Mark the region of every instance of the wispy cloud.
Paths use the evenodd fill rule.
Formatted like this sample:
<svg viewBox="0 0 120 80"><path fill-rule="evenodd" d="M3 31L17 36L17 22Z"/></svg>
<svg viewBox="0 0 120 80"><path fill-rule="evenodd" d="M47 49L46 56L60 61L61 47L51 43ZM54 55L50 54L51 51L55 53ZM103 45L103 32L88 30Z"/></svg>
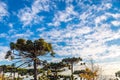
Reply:
<svg viewBox="0 0 120 80"><path fill-rule="evenodd" d="M36 12L35 14L30 8L27 7L21 10L20 11L18 15L18 17L19 17L21 22L22 22L24 27L28 25L33 25L30 23L37 23L42 20L43 20L43 17L38 16Z"/></svg>
<svg viewBox="0 0 120 80"><path fill-rule="evenodd" d="M5 55L7 51L8 49L9 51L9 47L5 46L0 46L0 61L6 60L5 59Z"/></svg>
<svg viewBox="0 0 120 80"><path fill-rule="evenodd" d="M120 13L107 13L109 12L105 13L106 15L111 16L116 19L119 19L120 17Z"/></svg>
<svg viewBox="0 0 120 80"><path fill-rule="evenodd" d="M33 35L33 32L29 31L31 30L26 30L26 32L20 33L16 33L9 38L13 39L24 38L28 38Z"/></svg>
<svg viewBox="0 0 120 80"><path fill-rule="evenodd" d="M9 23L8 26L11 28L13 28L13 23Z"/></svg>
<svg viewBox="0 0 120 80"><path fill-rule="evenodd" d="M101 16L100 16L95 19L95 23L97 24L104 20L106 20L107 17L103 15Z"/></svg>
<svg viewBox="0 0 120 80"><path fill-rule="evenodd" d="M49 26L58 26L62 23L60 22L66 22L70 21L74 19L77 14L78 16L78 13L74 11L74 6L70 5L71 6L67 6L65 10L61 11L59 11L54 15L53 22L52 23L48 23Z"/></svg>
<svg viewBox="0 0 120 80"><path fill-rule="evenodd" d="M23 25L24 26L33 25L31 24L36 24L42 21L44 18L43 16L39 16L38 14L42 11L49 11L49 6L50 8L49 1L50 0L35 0L31 6L32 7L26 7L22 9L19 11L18 16Z"/></svg>
<svg viewBox="0 0 120 80"><path fill-rule="evenodd" d="M57 28L58 29L54 28L52 30L41 33L40 36L41 37L45 38L47 40L52 42L54 46L54 48L58 55L71 56L81 56L84 58L91 56L98 61L111 58L115 52L116 55L113 57L112 58L115 58L119 56L118 52L120 51L118 50L117 50L119 46L115 45L116 46L108 46L106 43L112 40L119 39L120 39L120 32L119 30L115 32L115 31L110 28L113 27L109 22L107 24L106 21L107 21L113 16L114 18L118 18L118 14L116 12L116 15L109 15L112 14L108 11L106 15L106 13L100 13L102 10L102 12L109 10L112 6L112 4L110 3L98 5L92 5L92 8L91 5L87 5L87 8L84 4L80 3L88 10L83 11L80 13L79 13L75 10L73 6L69 6L70 10L69 16L68 17L67 12L68 5L64 11L61 11L54 15L53 22L49 25L59 26L61 22L65 22L69 21L69 17L70 15L74 15L71 17L70 16L71 21L74 17L78 18L79 21L80 19L79 23L68 23L67 27L61 29ZM98 14L99 14L99 16L95 15ZM88 8L90 9L87 9ZM59 24L56 24L57 23ZM111 51L112 50L114 51Z"/></svg>
<svg viewBox="0 0 120 80"><path fill-rule="evenodd" d="M2 33L0 34L0 38L5 38L7 35L8 34Z"/></svg>
<svg viewBox="0 0 120 80"><path fill-rule="evenodd" d="M3 2L0 1L0 21L2 21L4 17L8 16L9 14L7 10L7 5Z"/></svg>
<svg viewBox="0 0 120 80"><path fill-rule="evenodd" d="M115 26L120 26L120 22L118 21L112 21L111 23Z"/></svg>

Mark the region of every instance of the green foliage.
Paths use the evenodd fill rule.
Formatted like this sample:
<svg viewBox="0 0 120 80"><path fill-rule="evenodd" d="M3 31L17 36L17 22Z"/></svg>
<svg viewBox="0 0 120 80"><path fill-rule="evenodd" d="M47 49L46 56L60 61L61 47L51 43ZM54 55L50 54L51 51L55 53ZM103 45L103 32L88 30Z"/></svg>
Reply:
<svg viewBox="0 0 120 80"><path fill-rule="evenodd" d="M57 63L52 63L48 64L48 68L55 69L60 69L64 67L66 67L66 65L61 62Z"/></svg>
<svg viewBox="0 0 120 80"><path fill-rule="evenodd" d="M20 75L27 75L25 74L33 75L34 73L33 74L34 70L35 69L29 69L21 68L17 68L13 65L4 65L0 66L0 68L4 69L4 71L5 73L10 72L8 73L15 72L16 72ZM44 71L41 69L36 70L39 72L37 73L42 73Z"/></svg>
<svg viewBox="0 0 120 80"><path fill-rule="evenodd" d="M71 71L71 80L75 79L74 78L73 74L74 70L73 72L73 66L74 64L80 62L78 61L82 61L82 58L78 57L78 58L73 57L71 58L66 58L61 61L69 66L68 67Z"/></svg>
<svg viewBox="0 0 120 80"><path fill-rule="evenodd" d="M44 72L39 78L39 80L50 80Z"/></svg>
<svg viewBox="0 0 120 80"><path fill-rule="evenodd" d="M5 59L11 58L12 54L12 52L10 50L6 52L8 53L5 55Z"/></svg>
<svg viewBox="0 0 120 80"><path fill-rule="evenodd" d="M117 71L115 74L115 76L120 78L120 71Z"/></svg>
<svg viewBox="0 0 120 80"><path fill-rule="evenodd" d="M16 45L12 42L10 44L10 48L11 50L15 49Z"/></svg>
<svg viewBox="0 0 120 80"><path fill-rule="evenodd" d="M10 48L11 50L15 50L19 52L24 55L24 54L28 55L25 57L29 57L27 58L37 55L35 56L40 56L44 55L48 53L51 53L51 55L55 54L53 51L52 45L51 44L44 41L44 39L39 39L34 41L22 39L18 39L16 43L12 42L10 44ZM7 57L10 56L12 52L9 50L7 53L5 58L9 58Z"/></svg>
<svg viewBox="0 0 120 80"><path fill-rule="evenodd" d="M77 70L76 72L75 70L73 74L77 74L78 75L82 73L85 73L85 70Z"/></svg>
<svg viewBox="0 0 120 80"><path fill-rule="evenodd" d="M45 40L41 38L37 40L31 41L33 40L26 40L22 38L18 39L17 40L15 43L13 42L10 43L10 49L12 49L8 51L5 57L5 59L6 59L10 58L11 60L15 59L19 59L20 60L15 63L17 63L23 61L23 59L25 59L24 61L26 61L19 66L17 67L19 67L26 64L29 66L31 66L32 63L34 67L34 79L36 80L37 78L37 65L39 64L43 64L45 63L40 61L42 60L39 60L39 56L43 56L49 53L50 53L51 56L54 56L55 52L54 54L52 46L51 44L46 42Z"/></svg>
<svg viewBox="0 0 120 80"><path fill-rule="evenodd" d="M44 66L43 69L47 71L47 74L50 80L57 80L58 76L58 72L62 72L64 70L60 70L65 67L66 67L66 64L61 63L63 62L60 62L56 63L50 63ZM52 74L54 75L51 75Z"/></svg>
<svg viewBox="0 0 120 80"><path fill-rule="evenodd" d="M29 59L29 61L27 62L34 62L32 61L37 60L37 63L40 63L40 61L38 57L41 56L43 56L49 53L50 53L51 56L54 56L55 52L54 54L53 49L51 43L47 43L45 40L40 38L40 39L32 41L33 40L27 40L20 38L21 39L17 39L17 41L15 43L13 42L10 43L10 47L11 51L10 49L6 54L5 59L9 59L12 60L18 58L24 59L23 58L27 60ZM29 67L31 64L29 63Z"/></svg>
<svg viewBox="0 0 120 80"><path fill-rule="evenodd" d="M76 62L82 61L82 58L78 57L79 58L72 57L74 58L66 58L61 61L69 64L74 63L78 63Z"/></svg>

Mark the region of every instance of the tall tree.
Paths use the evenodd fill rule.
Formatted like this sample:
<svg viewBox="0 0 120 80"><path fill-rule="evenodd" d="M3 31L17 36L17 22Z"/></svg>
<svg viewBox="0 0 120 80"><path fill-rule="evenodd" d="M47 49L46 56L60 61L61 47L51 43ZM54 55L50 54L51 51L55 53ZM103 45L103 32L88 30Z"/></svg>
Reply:
<svg viewBox="0 0 120 80"><path fill-rule="evenodd" d="M20 66L27 64L29 64L33 62L34 72L34 80L37 80L37 65L39 61L40 63L40 61L39 57L42 56L43 56L49 53L52 55L50 56L54 56L55 52L54 54L53 49L51 43L47 43L45 40L40 38L40 39L32 41L33 40L27 40L20 38L22 39L17 39L16 43L12 42L10 44L10 49L7 53L5 57L7 59L14 59L12 60L16 59L20 60L16 62L20 62L24 60L24 64L23 62Z"/></svg>
<svg viewBox="0 0 120 80"><path fill-rule="evenodd" d="M12 67L13 75L13 80L15 80L15 74L16 70L14 62L11 66Z"/></svg>
<svg viewBox="0 0 120 80"><path fill-rule="evenodd" d="M78 58L73 57L71 58L66 58L61 61L67 64L68 64L69 68L71 71L71 79L73 80L74 79L73 75L74 69L73 71L74 67L74 64L80 62L78 61L82 61L82 58L78 57Z"/></svg>
<svg viewBox="0 0 120 80"><path fill-rule="evenodd" d="M115 76L120 78L120 71L117 71L115 74Z"/></svg>
<svg viewBox="0 0 120 80"><path fill-rule="evenodd" d="M2 80L5 80L4 75L4 74L6 70L6 65L1 65L3 66L0 66L2 69L3 74L2 75Z"/></svg>
<svg viewBox="0 0 120 80"><path fill-rule="evenodd" d="M58 72L62 72L64 70L60 70L63 68L67 66L68 65L61 63L63 62L59 62L57 63L50 63L43 68L44 69L51 70L51 71L54 75L54 79L57 80L58 78Z"/></svg>

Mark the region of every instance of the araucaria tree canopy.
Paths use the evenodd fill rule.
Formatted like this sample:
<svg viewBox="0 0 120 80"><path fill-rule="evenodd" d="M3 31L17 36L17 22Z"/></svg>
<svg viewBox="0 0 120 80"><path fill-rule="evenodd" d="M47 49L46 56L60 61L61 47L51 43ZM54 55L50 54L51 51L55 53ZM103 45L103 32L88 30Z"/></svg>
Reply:
<svg viewBox="0 0 120 80"><path fill-rule="evenodd" d="M50 53L51 56L54 56L55 52L54 54L53 49L51 43L47 43L44 39L40 39L32 41L33 40L27 40L20 38L22 39L17 39L17 41L15 43L13 42L10 43L10 49L7 53L5 57L7 59L12 59L10 60L18 59L20 60L16 62L18 62L22 61L23 58L25 61L24 63L19 66L26 64L32 64L33 62L34 70L34 80L37 80L37 64L42 63L40 59L38 58L41 56L43 56L49 53Z"/></svg>

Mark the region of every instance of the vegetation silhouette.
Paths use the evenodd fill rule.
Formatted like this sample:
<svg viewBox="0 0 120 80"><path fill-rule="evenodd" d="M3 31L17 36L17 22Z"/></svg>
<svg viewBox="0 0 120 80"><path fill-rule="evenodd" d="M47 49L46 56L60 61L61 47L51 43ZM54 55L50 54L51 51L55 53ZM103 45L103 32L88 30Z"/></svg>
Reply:
<svg viewBox="0 0 120 80"><path fill-rule="evenodd" d="M27 64L32 65L33 65L34 69L34 80L37 80L37 64L40 64L41 62L42 61L38 58L41 56L43 56L49 53L51 56L55 56L53 55L55 54L53 50L52 45L51 43L47 43L44 39L41 38L37 40L31 41L33 40L27 40L20 38L21 39L17 39L16 43L12 42L10 44L10 49L7 53L5 57L7 59L12 59L10 60L18 59L18 61L16 63L23 61L24 58L24 63L23 63L17 67Z"/></svg>
<svg viewBox="0 0 120 80"><path fill-rule="evenodd" d="M78 61L82 61L82 58L78 57L78 58L73 57L71 58L66 58L61 61L65 63L69 66L69 68L71 71L71 80L75 79L74 78L73 76L74 70L73 71L74 64L80 62Z"/></svg>

